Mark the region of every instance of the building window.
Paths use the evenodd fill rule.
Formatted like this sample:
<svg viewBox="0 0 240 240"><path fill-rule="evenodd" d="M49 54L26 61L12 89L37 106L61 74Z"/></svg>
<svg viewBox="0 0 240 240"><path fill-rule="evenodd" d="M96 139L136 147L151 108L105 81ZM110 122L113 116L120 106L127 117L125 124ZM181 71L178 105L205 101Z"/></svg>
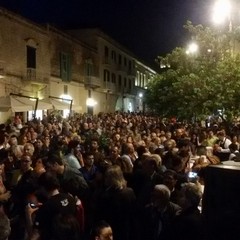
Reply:
<svg viewBox="0 0 240 240"><path fill-rule="evenodd" d="M93 63L91 59L87 59L85 62L84 69L85 67L85 75L88 76L93 76L93 70L94 72L93 67Z"/></svg>
<svg viewBox="0 0 240 240"><path fill-rule="evenodd" d="M128 87L130 91L132 88L132 83L131 79L128 79Z"/></svg>
<svg viewBox="0 0 240 240"><path fill-rule="evenodd" d="M110 76L109 71L105 69L104 72L104 82L109 82L110 80Z"/></svg>
<svg viewBox="0 0 240 240"><path fill-rule="evenodd" d="M120 74L118 77L118 86L121 87L122 85L122 76Z"/></svg>
<svg viewBox="0 0 240 240"><path fill-rule="evenodd" d="M135 79L135 86L139 86L139 81L140 75L139 71L137 71L137 75Z"/></svg>
<svg viewBox="0 0 240 240"><path fill-rule="evenodd" d="M107 59L109 55L109 50L107 46L105 46L104 51L104 55Z"/></svg>
<svg viewBox="0 0 240 240"><path fill-rule="evenodd" d="M124 66L127 66L127 60L125 56L124 59Z"/></svg>
<svg viewBox="0 0 240 240"><path fill-rule="evenodd" d="M118 64L121 65L122 63L122 57L119 53L118 60Z"/></svg>
<svg viewBox="0 0 240 240"><path fill-rule="evenodd" d="M114 51L112 51L111 56L112 54L112 59L116 64L116 52Z"/></svg>
<svg viewBox="0 0 240 240"><path fill-rule="evenodd" d="M71 58L70 54L62 53L60 53L60 76L63 81L70 81L71 79Z"/></svg>
<svg viewBox="0 0 240 240"><path fill-rule="evenodd" d="M116 83L116 76L113 72L112 75L112 83Z"/></svg>
<svg viewBox="0 0 240 240"><path fill-rule="evenodd" d="M28 46L27 47L27 68L37 69L36 68L36 48Z"/></svg>
<svg viewBox="0 0 240 240"><path fill-rule="evenodd" d="M130 72L132 69L132 63L129 59L128 68Z"/></svg>
<svg viewBox="0 0 240 240"><path fill-rule="evenodd" d="M128 87L127 86L127 78L125 76L124 81L124 88Z"/></svg>

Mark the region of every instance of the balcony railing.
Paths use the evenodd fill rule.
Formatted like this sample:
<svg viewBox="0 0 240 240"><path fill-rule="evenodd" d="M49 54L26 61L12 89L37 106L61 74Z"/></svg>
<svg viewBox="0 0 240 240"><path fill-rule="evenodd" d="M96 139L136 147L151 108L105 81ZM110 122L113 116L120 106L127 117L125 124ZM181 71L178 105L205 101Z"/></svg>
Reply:
<svg viewBox="0 0 240 240"><path fill-rule="evenodd" d="M104 82L103 85L103 89L106 91L112 92L116 92L117 88L115 83L109 82Z"/></svg>
<svg viewBox="0 0 240 240"><path fill-rule="evenodd" d="M36 81L36 69L32 68L27 68L26 80L31 81Z"/></svg>
<svg viewBox="0 0 240 240"><path fill-rule="evenodd" d="M101 87L101 83L99 78L96 76L85 76L84 78L84 82L85 86L92 88L96 88Z"/></svg>
<svg viewBox="0 0 240 240"><path fill-rule="evenodd" d="M34 68L27 68L25 77L22 79L26 82L30 82L35 83L45 84L49 83L49 76L48 76L45 74L40 74L36 72L38 71Z"/></svg>
<svg viewBox="0 0 240 240"><path fill-rule="evenodd" d="M108 57L103 57L103 61L102 59L103 64L108 65L112 64L111 63L111 59Z"/></svg>

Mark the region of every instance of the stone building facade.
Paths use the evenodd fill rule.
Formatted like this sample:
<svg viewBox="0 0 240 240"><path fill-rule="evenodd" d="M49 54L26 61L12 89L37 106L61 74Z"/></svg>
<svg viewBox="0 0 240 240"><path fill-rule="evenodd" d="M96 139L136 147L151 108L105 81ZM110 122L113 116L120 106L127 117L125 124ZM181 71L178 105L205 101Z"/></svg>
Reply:
<svg viewBox="0 0 240 240"><path fill-rule="evenodd" d="M117 42L104 33L97 29L73 30L65 32L48 25L44 26L35 23L0 7L0 96L7 96L11 93L42 99L46 99L50 96L58 98L72 99L72 110L81 113L87 112L95 114L99 112L112 112L117 110L130 111L134 111L143 110L143 101L144 91L147 85L156 72L140 61L131 53ZM0 120L4 122L7 118L16 113L10 112L0 112Z"/></svg>

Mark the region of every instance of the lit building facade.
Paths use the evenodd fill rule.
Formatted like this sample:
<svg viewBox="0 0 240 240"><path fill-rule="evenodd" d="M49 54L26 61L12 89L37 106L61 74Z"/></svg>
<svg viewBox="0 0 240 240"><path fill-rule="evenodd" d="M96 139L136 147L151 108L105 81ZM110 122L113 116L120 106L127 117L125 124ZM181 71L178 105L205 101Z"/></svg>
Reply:
<svg viewBox="0 0 240 240"><path fill-rule="evenodd" d="M98 29L78 30L63 32L51 26L42 26L28 20L5 9L0 8L0 96L7 96L11 93L44 99L51 97L62 98L72 100L72 110L81 113L87 112L95 114L99 112L112 112L117 110L124 111L137 111L144 110L144 92L148 81L157 73L140 61L121 45ZM0 112L0 118L1 122L5 120L15 113L9 112Z"/></svg>

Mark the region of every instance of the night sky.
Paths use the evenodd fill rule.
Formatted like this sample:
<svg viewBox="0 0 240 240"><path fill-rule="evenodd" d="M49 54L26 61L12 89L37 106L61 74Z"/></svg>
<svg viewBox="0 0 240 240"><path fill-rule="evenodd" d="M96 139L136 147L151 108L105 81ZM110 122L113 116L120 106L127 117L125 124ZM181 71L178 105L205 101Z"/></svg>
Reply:
<svg viewBox="0 0 240 240"><path fill-rule="evenodd" d="M93 27L99 27L117 41L123 45L141 59L151 64L158 55L163 55L169 52L177 46L183 46L188 41L189 37L183 27L187 20L191 20L195 24L208 24L210 12L209 8L213 4L214 0L0 0L0 6L7 8L38 23L49 23L57 27L62 28Z"/></svg>

